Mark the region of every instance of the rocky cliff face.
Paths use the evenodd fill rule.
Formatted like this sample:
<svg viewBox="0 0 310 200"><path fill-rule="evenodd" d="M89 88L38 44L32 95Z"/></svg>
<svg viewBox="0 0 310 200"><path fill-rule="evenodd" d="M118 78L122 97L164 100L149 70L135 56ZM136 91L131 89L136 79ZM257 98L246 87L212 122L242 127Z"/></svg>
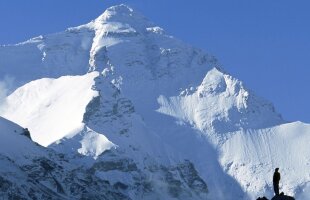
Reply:
<svg viewBox="0 0 310 200"><path fill-rule="evenodd" d="M207 196L208 191L207 184L201 179L193 164L187 160L175 166L165 166L159 163L155 163L144 164L135 162L132 158L126 157L125 153L117 150L107 151L102 155L96 161L86 162L85 157L77 155L65 155L43 147L35 143L28 137L24 133L24 129L2 118L0 120L1 138L6 141L6 147L2 144L0 155L1 172L0 175L0 197L6 199L96 199L131 199L178 198L194 199ZM17 143L18 147L13 146Z"/></svg>

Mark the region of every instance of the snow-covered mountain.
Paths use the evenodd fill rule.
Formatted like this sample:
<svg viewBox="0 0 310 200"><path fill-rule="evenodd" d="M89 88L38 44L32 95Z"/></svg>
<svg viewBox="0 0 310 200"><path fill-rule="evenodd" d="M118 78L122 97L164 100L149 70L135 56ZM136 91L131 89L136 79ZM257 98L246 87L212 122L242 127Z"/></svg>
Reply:
<svg viewBox="0 0 310 200"><path fill-rule="evenodd" d="M6 97L0 108L0 115L29 129L32 139L44 148L17 134L7 127L12 123L1 118L1 160L1 178L16 186L17 190L10 191L17 194L21 187L17 186L17 179L27 182L29 175L34 185L34 192L29 187L22 192L28 191L26 198L32 199L31 193L37 198L70 199L90 198L117 199L251 199L260 196L272 196L272 177L274 168L279 167L282 175L280 190L301 199L310 199L310 125L299 122L287 122L277 113L271 103L257 96L246 88L242 82L225 72L214 57L175 38L166 34L164 30L150 22L142 15L125 5L110 7L98 18L87 24L71 28L59 33L36 37L20 44L0 46L0 79L5 80L14 80L11 93ZM21 178L10 179L7 174L11 173L10 165L20 169L13 172ZM50 162L49 166L54 166L45 173L41 159ZM9 154L14 143L23 143L13 154ZM15 163L19 151L25 163ZM38 170L35 173L30 169L29 165ZM21 132L21 128L16 126L16 132ZM2 194L6 191L0 187Z"/></svg>

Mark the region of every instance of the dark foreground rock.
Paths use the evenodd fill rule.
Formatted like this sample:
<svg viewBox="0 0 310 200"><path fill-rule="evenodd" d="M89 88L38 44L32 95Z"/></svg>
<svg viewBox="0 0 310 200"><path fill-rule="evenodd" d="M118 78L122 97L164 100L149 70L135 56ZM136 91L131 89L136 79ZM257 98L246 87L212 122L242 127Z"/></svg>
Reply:
<svg viewBox="0 0 310 200"><path fill-rule="evenodd" d="M290 196L284 195L285 194L281 195L281 193L279 196L275 196L270 200L295 200L295 198Z"/></svg>
<svg viewBox="0 0 310 200"><path fill-rule="evenodd" d="M278 195L280 196L275 196L270 200L295 200L295 198L293 197L282 194ZM268 198L264 197L261 197L257 198L257 200L268 200Z"/></svg>

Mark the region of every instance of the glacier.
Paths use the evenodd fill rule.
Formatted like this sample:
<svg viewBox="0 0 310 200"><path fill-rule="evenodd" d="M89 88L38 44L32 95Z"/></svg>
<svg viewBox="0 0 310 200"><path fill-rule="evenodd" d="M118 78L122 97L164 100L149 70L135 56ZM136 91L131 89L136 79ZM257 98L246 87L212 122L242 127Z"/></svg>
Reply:
<svg viewBox="0 0 310 200"><path fill-rule="evenodd" d="M282 118L270 102L256 95L241 82L224 70L215 57L177 39L167 33L138 12L125 5L119 5L107 9L101 16L87 24L76 27L69 28L63 32L37 37L15 45L0 45L0 80L14 80L9 89L9 94L3 97L0 108L1 152L1 180L15 189L0 190L0 197L15 199L14 195L30 199L36 198L43 199L92 199L96 198L107 199L255 199L260 196L273 197L272 176L274 168L279 167L282 177L279 190L298 199L310 199L310 151L308 147L310 140L310 125L300 122L289 122ZM20 126L28 128L34 142L20 134L23 130ZM23 190L28 181L33 184ZM17 144L18 148L11 148Z"/></svg>

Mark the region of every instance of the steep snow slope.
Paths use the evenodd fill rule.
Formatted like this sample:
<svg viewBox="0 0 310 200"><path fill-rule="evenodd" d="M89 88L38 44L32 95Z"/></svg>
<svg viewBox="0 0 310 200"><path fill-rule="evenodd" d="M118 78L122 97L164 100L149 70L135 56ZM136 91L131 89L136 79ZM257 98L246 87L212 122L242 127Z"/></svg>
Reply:
<svg viewBox="0 0 310 200"><path fill-rule="evenodd" d="M14 93L7 97L2 116L28 128L32 134L33 140L44 146L46 146L60 139L69 134L73 134L83 129L83 116L86 106L93 97L97 96L97 92L91 89L94 83L94 78L98 75L97 71L80 76L65 76L58 79L45 78L28 83L17 89Z"/></svg>
<svg viewBox="0 0 310 200"><path fill-rule="evenodd" d="M280 189L292 195L304 190L309 182L310 173L309 169L310 165L310 148L307 147L310 141L310 125L299 122L284 124L271 128L256 130L248 130L231 133L226 135L227 139L223 144L219 146L221 154L220 161L226 171L238 180L239 180L243 188L251 193L261 189L261 193L267 193L272 194L273 188L271 181L275 167L279 167L282 175L281 180Z"/></svg>
<svg viewBox="0 0 310 200"><path fill-rule="evenodd" d="M0 132L1 136L0 145L0 154L4 156L6 156L18 163L23 163L27 161L28 160L24 157L29 154L33 154L39 156L45 156L45 154L39 150L39 148L35 146L31 139L24 135L25 131L22 127L1 117L0 118Z"/></svg>
<svg viewBox="0 0 310 200"><path fill-rule="evenodd" d="M82 131L78 130L75 132L73 132L69 135L64 136L62 139L58 140L54 143L49 146L50 147L58 151L69 155L73 153L74 155L77 152L83 155L91 157L95 159L96 159L104 152L111 149L112 148L116 148L117 146L110 141L109 141L105 135L97 133L88 127L84 125L84 127Z"/></svg>
<svg viewBox="0 0 310 200"><path fill-rule="evenodd" d="M68 29L64 32L36 38L20 44L0 47L0 57L7 58L0 61L0 75L15 77L18 82L15 86L40 78L45 78L27 84L19 88L6 99L7 104L1 115L30 128L33 139L44 145L54 142L50 147L60 152L73 154L78 153L95 158L95 161L81 162L96 171L95 176L99 179L116 184L121 183L123 188L130 188L124 194L133 199L145 199L158 197L162 199L228 199L246 199L266 195L271 197L271 180L273 168L280 167L283 176L282 189L286 192L305 198L310 197L308 186L310 179L308 172L310 152L307 147L309 140L309 125L298 123L287 124L275 110L272 104L247 90L242 83L222 70L215 58L168 35L161 28L156 26L141 15L125 5L110 8L95 20L85 25ZM135 194L129 190L144 192Z"/></svg>
<svg viewBox="0 0 310 200"><path fill-rule="evenodd" d="M68 29L67 31L60 33L37 37L16 45L6 45L0 46L0 52L1 58L6 58L0 60L0 77L1 79L6 76L15 79L15 85L16 87L36 79L45 77L52 78L57 78L64 75L84 75L88 70L88 60L94 32L88 29L80 28L79 29L73 30Z"/></svg>

